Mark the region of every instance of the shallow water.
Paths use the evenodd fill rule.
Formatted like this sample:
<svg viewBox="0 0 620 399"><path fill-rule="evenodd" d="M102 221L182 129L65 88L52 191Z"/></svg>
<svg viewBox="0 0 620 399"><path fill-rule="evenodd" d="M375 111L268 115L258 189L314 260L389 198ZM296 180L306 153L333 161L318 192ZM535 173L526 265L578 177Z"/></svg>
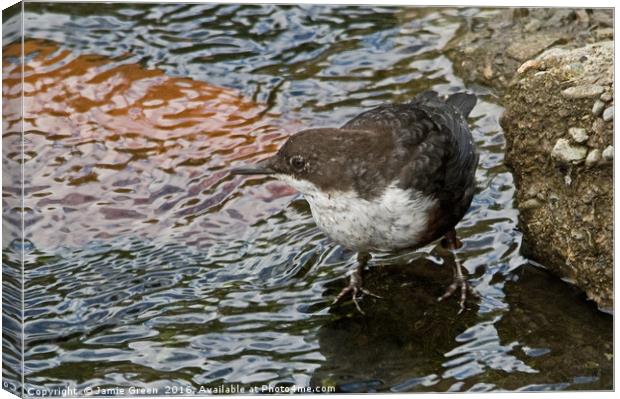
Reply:
<svg viewBox="0 0 620 399"><path fill-rule="evenodd" d="M367 275L367 287L385 299L363 298L364 317L349 303L329 308L330 301L346 282L345 273L355 265L355 255L334 244L316 228L304 199L282 184L263 178L231 177L227 167L259 159L276 150L284 138L304 126L338 126L360 112L383 102L403 102L429 87L445 95L464 87L442 49L472 17L492 19L494 10L371 7L211 5L26 4L25 124L25 218L26 222L25 319L26 386L42 388L157 387L164 394L237 383L246 390L253 386L332 386L343 392L600 389L612 388L612 317L599 312L579 291L521 258L512 176L502 164L504 140L498 122L502 109L488 88L469 86L481 98L470 119L481 157L477 178L479 191L458 230L465 244L458 254L482 298L460 316L455 298L440 304L435 301L451 280L452 257L433 245L411 253L375 256ZM19 285L18 260L22 246L5 239L3 260L5 281ZM16 58L3 60L5 93L18 93ZM18 115L5 105L5 144L15 140ZM19 186L5 177L4 209L12 212ZM16 368L15 355L20 343L6 341L5 366ZM5 151L5 167L19 165L19 151ZM5 48L5 54L17 54L15 46Z"/></svg>

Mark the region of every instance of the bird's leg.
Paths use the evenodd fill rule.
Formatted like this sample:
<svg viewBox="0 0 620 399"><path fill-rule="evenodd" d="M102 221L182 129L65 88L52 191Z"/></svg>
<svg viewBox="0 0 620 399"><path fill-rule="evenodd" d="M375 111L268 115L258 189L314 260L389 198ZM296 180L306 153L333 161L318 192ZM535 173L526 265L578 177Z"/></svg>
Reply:
<svg viewBox="0 0 620 399"><path fill-rule="evenodd" d="M351 275L348 286L342 289L341 291L331 304L334 305L341 301L346 295L350 294L357 309L361 314L366 314L361 308L358 302L358 295L363 294L379 298L382 298L363 287L363 275L365 267L372 256L368 253L363 253L359 252L357 257L358 265Z"/></svg>
<svg viewBox="0 0 620 399"><path fill-rule="evenodd" d="M462 267L455 251L463 245L456 236L456 231L453 229L447 233L442 241L442 245L450 250L453 255L455 263L455 270L453 283L447 288L445 293L437 300L441 301L453 295L457 289L460 289L461 294L459 299L460 313L465 309L465 302L468 293L475 298L479 298L479 294L474 289L470 287L463 275L462 271Z"/></svg>

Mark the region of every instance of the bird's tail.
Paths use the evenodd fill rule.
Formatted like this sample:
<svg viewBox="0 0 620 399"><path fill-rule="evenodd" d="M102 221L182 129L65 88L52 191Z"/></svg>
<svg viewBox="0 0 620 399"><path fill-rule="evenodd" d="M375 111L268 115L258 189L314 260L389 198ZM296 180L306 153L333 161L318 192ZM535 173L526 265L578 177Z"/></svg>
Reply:
<svg viewBox="0 0 620 399"><path fill-rule="evenodd" d="M461 93L456 93L449 96L446 101L448 103L460 110L460 111L464 117L468 117L471 111L476 104L477 100L476 96L468 93L460 92Z"/></svg>

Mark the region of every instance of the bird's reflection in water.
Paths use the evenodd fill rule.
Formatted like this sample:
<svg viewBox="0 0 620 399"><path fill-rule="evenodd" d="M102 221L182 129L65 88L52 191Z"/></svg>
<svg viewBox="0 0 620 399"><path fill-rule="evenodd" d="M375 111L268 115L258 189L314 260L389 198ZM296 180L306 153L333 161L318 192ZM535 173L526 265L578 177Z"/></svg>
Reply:
<svg viewBox="0 0 620 399"><path fill-rule="evenodd" d="M436 382L437 378L433 374L444 360L442 354L451 350L454 344L454 337L475 323L477 319L475 304L469 302L471 309L459 315L456 299L452 298L445 302L438 302L437 297L441 295L452 279L452 259L446 257L445 265L439 265L427 258L419 258L408 264L371 267L366 273L367 288L383 297L382 299L365 296L360 303L367 315L359 314L350 302L333 307L332 312L342 316L320 328L319 337L321 351L326 358L324 365L315 373L314 380L317 384L336 385L341 392L367 392L398 384L414 375L422 377L420 384ZM437 359L433 364L428 359ZM332 288L337 292L338 285Z"/></svg>
<svg viewBox="0 0 620 399"><path fill-rule="evenodd" d="M468 301L468 309L459 315L455 297L443 302L437 302L437 297L442 294L445 283L451 280L453 259L443 254L444 264L439 265L425 256L406 263L371 267L366 274L369 289L384 297L380 299L365 296L361 302L366 315L359 314L350 302L331 308L334 319L321 327L318 334L321 352L326 359L312 378L313 385L335 386L338 392L385 392L490 390L499 389L588 389L588 384L612 382L611 372L601 374L600 370L611 370L612 337L602 320L611 316L592 311L577 290L540 269L526 264L507 276L493 280L501 301L493 311L482 311L473 301ZM561 371L567 366L555 367L553 362L567 362L566 347L575 349L572 377ZM574 299L556 307L549 307L549 301L569 296ZM331 295L339 290L341 280L324 294ZM587 340L582 336L587 330L596 340ZM607 352L609 356L595 356Z"/></svg>

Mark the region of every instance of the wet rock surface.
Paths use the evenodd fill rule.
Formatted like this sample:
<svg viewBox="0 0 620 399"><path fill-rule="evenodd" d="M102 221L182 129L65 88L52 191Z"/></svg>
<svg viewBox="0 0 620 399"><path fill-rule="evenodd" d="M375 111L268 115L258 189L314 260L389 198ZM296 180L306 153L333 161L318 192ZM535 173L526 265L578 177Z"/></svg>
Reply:
<svg viewBox="0 0 620 399"><path fill-rule="evenodd" d="M543 8L528 9L524 8L490 10L485 13L480 13L471 19L470 23L462 28L463 32L447 45L448 55L453 61L456 71L465 81L482 83L493 88L503 90L508 87L518 68L544 51L554 46L560 46L568 48L577 48L596 41L613 40L612 15L610 10L557 9Z"/></svg>
<svg viewBox="0 0 620 399"><path fill-rule="evenodd" d="M557 9L512 9L489 12L486 16L472 21L466 32L450 44L452 59L466 81L488 85L496 91L506 109L501 121L506 139L506 162L514 174L517 188L516 202L520 211L519 225L524 235L523 251L525 255L543 264L556 274L572 281L604 310L611 311L613 306L613 145L613 38L611 10Z"/></svg>

